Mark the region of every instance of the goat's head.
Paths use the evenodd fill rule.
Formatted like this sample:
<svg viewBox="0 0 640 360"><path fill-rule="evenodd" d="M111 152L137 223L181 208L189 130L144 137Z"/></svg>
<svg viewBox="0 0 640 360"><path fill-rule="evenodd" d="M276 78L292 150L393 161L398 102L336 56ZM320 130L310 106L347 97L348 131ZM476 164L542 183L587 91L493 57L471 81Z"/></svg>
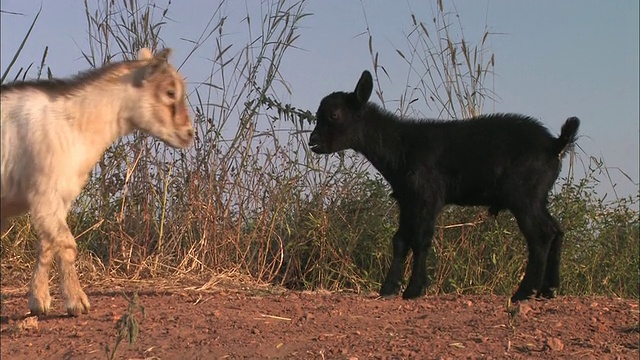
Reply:
<svg viewBox="0 0 640 360"><path fill-rule="evenodd" d="M356 86L355 91L350 93L342 92L335 92L325 97L321 102L316 114L316 125L309 139L309 145L314 152L320 154L328 154L354 147L355 140L361 136L362 130L365 125L362 116L364 108L368 101L373 89L373 81L370 72L364 70Z"/></svg>
<svg viewBox="0 0 640 360"><path fill-rule="evenodd" d="M139 102L135 105L136 109L131 119L134 127L162 140L167 144L175 148L186 148L192 144L194 137L194 130L186 106L186 98L184 81L175 68L168 63L168 57L171 53L171 49L165 49L153 56L149 49L143 48L138 55L138 60L144 62L143 66L137 69L133 75L133 86L141 92Z"/></svg>

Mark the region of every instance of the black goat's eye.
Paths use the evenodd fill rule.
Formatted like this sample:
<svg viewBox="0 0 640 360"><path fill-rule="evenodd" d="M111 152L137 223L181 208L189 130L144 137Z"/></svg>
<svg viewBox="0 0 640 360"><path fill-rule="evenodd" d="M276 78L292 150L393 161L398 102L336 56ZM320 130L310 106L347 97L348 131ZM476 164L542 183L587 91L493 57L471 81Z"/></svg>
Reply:
<svg viewBox="0 0 640 360"><path fill-rule="evenodd" d="M339 114L337 112L333 112L332 114L331 112L329 116L331 120L337 120L339 118Z"/></svg>

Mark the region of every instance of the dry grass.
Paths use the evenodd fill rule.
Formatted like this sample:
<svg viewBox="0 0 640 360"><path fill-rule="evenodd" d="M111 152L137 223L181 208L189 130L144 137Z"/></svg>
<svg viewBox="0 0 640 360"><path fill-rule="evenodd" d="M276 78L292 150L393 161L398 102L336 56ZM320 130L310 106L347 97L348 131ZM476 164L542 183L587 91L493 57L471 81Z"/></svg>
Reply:
<svg viewBox="0 0 640 360"><path fill-rule="evenodd" d="M113 145L100 162L71 212L69 223L80 244L79 270L82 282L96 288L208 291L220 287L274 284L291 288L366 291L377 288L390 262L390 239L396 227L396 209L387 186L379 176L372 174L366 160L350 152L334 157L316 157L307 149L309 123L314 120L310 111L285 104L278 96L291 90L278 71L289 50L296 47L306 18L305 1L273 0L260 3L262 12L232 15L223 13L225 0L211 10L211 18L181 66L190 67L189 57L203 49L212 54L208 76L191 83L189 98L197 131L196 143L190 151L177 152L156 141L136 134ZM488 51L492 35L488 30L471 40L462 32L461 19L438 3L433 14L414 14L406 30L406 44L397 46L395 53L407 63L407 90L396 100L383 93L379 80L386 72L376 50L376 40L369 31L368 43L380 101L387 107L396 103L399 114L419 116L420 101L433 117L458 118L482 113L484 102L496 96L486 83L491 81L496 56ZM607 203L596 195L593 186L602 176L603 163L596 162L585 180L575 181L569 172L551 198L553 208L567 231L563 269L563 293L638 297L638 196ZM525 245L510 214L503 214L496 220L484 216L485 209L451 207L440 216L432 258L430 292L486 293L509 294L517 284L525 262ZM98 66L113 59L132 57L139 47L158 47L163 44L161 33L172 3L124 1L85 2L89 40L82 53L89 66ZM36 242L27 217L15 219L0 248L3 294L7 284L26 284L35 255ZM231 21L246 25L245 44L229 39L225 25ZM14 78L25 77L30 68L18 70Z"/></svg>

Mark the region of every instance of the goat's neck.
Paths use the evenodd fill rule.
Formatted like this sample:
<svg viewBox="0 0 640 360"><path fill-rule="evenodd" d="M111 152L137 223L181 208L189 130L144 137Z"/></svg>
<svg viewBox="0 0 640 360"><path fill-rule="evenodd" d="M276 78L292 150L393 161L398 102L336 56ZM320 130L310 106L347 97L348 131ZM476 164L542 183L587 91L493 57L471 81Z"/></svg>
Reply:
<svg viewBox="0 0 640 360"><path fill-rule="evenodd" d="M68 120L72 131L76 134L80 151L84 151L80 172L88 172L99 160L106 149L120 137L131 133L133 129L129 122L129 114L133 105L129 99L131 99L128 89L122 86L109 86L99 89L89 89L68 99L65 108L69 112L65 115Z"/></svg>
<svg viewBox="0 0 640 360"><path fill-rule="evenodd" d="M403 165L405 160L405 155L397 119L391 114L385 112L375 107L368 106L363 115L365 124L357 145L352 148L364 155L371 163L385 178L389 179L390 175L398 172Z"/></svg>

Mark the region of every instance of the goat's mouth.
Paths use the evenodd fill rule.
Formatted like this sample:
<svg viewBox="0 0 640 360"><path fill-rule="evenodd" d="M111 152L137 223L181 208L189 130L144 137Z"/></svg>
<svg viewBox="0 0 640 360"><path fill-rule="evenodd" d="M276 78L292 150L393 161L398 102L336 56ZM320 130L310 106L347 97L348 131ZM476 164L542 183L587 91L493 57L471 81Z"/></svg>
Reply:
<svg viewBox="0 0 640 360"><path fill-rule="evenodd" d="M173 148L178 149L184 149L189 147L193 143L194 137L192 132L180 133L181 132L176 132L169 136L163 139L164 142Z"/></svg>
<svg viewBox="0 0 640 360"><path fill-rule="evenodd" d="M191 146L194 142L194 136L192 131L184 135L179 136L180 140L184 148Z"/></svg>
<svg viewBox="0 0 640 360"><path fill-rule="evenodd" d="M177 148L183 149L188 148L193 142L193 138L180 138L180 146Z"/></svg>
<svg viewBox="0 0 640 360"><path fill-rule="evenodd" d="M309 144L310 150L317 154L323 154L327 153L323 146L319 144Z"/></svg>

